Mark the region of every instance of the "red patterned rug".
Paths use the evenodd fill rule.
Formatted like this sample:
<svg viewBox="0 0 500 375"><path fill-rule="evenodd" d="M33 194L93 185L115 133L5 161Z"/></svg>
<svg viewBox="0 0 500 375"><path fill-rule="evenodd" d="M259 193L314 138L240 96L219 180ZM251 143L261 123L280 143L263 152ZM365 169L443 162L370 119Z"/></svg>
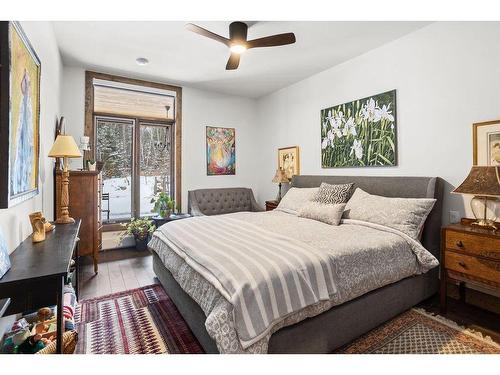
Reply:
<svg viewBox="0 0 500 375"><path fill-rule="evenodd" d="M76 354L153 354L168 353L172 354L185 353L195 354L204 352L202 348L183 319L175 306L162 287L158 284L82 301L77 309L75 317L76 327L79 334Z"/></svg>

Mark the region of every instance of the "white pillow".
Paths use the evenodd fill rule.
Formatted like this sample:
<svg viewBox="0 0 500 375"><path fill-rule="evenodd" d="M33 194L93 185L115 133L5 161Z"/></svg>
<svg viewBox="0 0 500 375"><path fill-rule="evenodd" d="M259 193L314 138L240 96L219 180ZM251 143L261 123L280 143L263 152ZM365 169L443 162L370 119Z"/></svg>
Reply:
<svg viewBox="0 0 500 375"><path fill-rule="evenodd" d="M359 188L358 187L346 205L343 218L359 220L386 226L400 231L406 234L412 238L418 240L422 228L428 215L434 206L436 199L422 198L394 198L372 195Z"/></svg>
<svg viewBox="0 0 500 375"><path fill-rule="evenodd" d="M313 201L303 206L300 210L298 216L300 217L307 218L323 222L327 224L338 226L341 219L344 211L345 203L337 204L326 204Z"/></svg>
<svg viewBox="0 0 500 375"><path fill-rule="evenodd" d="M316 194L319 188L318 187L312 188L301 188L291 187L287 192L280 202L276 209L285 212L297 215L300 210L304 205L309 203Z"/></svg>

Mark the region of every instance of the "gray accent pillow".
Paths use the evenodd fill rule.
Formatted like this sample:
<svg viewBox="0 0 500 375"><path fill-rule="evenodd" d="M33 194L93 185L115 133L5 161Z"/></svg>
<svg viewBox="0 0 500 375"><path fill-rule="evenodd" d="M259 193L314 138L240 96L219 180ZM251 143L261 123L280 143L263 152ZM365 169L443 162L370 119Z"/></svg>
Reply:
<svg viewBox="0 0 500 375"><path fill-rule="evenodd" d="M291 187L286 193L280 202L276 209L277 210L297 215L300 209L305 205L309 203L318 191L318 187L312 188L301 188Z"/></svg>
<svg viewBox="0 0 500 375"><path fill-rule="evenodd" d="M344 211L345 204L324 204L316 202L311 201L300 209L298 216L301 217L316 220L328 224L337 226L340 222Z"/></svg>
<svg viewBox="0 0 500 375"><path fill-rule="evenodd" d="M346 203L349 199L351 195L354 184L353 183L343 184L330 184L323 182L320 186L318 191L316 195L312 200L319 203L328 204L335 204Z"/></svg>
<svg viewBox="0 0 500 375"><path fill-rule="evenodd" d="M343 218L365 221L389 227L401 231L417 241L426 219L435 204L436 199L422 198L393 198L371 195L358 187L346 205Z"/></svg>

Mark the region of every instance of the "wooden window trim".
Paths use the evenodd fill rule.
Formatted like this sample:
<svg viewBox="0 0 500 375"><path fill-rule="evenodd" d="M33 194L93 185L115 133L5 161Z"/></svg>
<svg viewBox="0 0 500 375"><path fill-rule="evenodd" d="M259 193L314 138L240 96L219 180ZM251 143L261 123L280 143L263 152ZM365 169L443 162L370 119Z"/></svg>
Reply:
<svg viewBox="0 0 500 375"><path fill-rule="evenodd" d="M90 137L90 144L95 144L95 136L96 132L94 120L94 116L104 114L94 113L94 99L93 80L97 79L148 87L172 91L176 93L175 111L175 121L165 120L165 123L175 123L174 130L175 131L174 140L175 155L174 158L174 170L175 172L174 179L175 199L178 205L182 202L182 185L181 181L182 159L182 88L180 87L161 83L146 81L91 71L85 71L85 112L84 135ZM84 153L84 160L95 159L95 146L91 151ZM157 119L151 119L152 122L161 122ZM150 120L141 118L141 122Z"/></svg>

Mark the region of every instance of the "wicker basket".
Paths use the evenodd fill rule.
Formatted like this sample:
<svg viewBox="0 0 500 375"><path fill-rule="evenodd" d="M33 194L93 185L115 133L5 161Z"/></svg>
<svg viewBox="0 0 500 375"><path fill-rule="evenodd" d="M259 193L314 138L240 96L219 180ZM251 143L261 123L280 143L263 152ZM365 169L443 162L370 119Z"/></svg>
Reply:
<svg viewBox="0 0 500 375"><path fill-rule="evenodd" d="M69 331L63 333L63 346L62 350L63 354L73 354L75 350L78 339L78 333L73 330ZM56 342L55 340L44 348L37 352L36 354L56 354Z"/></svg>

